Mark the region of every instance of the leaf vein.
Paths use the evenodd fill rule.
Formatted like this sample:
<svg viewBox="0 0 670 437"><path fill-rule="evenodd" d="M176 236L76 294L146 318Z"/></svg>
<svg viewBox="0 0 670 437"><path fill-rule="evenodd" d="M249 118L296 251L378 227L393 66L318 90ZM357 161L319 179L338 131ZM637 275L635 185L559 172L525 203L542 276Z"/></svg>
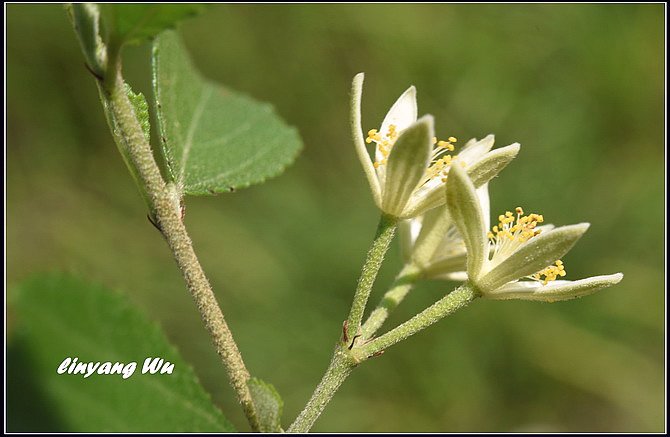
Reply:
<svg viewBox="0 0 670 437"><path fill-rule="evenodd" d="M207 102L213 93L213 89L209 87L204 87L199 99L199 101L188 127L186 142L182 153L181 166L179 179L180 185L184 180L186 167L190 151L192 147L194 135L203 113L206 106Z"/></svg>
<svg viewBox="0 0 670 437"><path fill-rule="evenodd" d="M268 147L263 149L259 149L260 151L246 159L246 160L240 163L235 167L229 170L210 177L206 179L200 181L191 187L206 187L206 185L210 183L221 179L233 173L238 172L246 168L255 163L258 159L275 151L275 149L280 148L280 144L279 143L274 147Z"/></svg>

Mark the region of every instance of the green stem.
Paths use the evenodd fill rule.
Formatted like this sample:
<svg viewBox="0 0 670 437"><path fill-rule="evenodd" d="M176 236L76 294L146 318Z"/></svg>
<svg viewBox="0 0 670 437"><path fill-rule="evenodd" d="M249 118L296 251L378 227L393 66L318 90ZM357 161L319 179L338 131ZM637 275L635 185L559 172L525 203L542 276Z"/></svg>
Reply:
<svg viewBox="0 0 670 437"><path fill-rule="evenodd" d="M384 295L377 306L372 312L364 323L361 329L361 336L363 340L371 338L383 324L389 315L411 290L416 281L419 279L421 272L419 268L413 264L406 264L396 278L390 289Z"/></svg>
<svg viewBox="0 0 670 437"><path fill-rule="evenodd" d="M349 316L345 324L342 338L336 347L332 360L325 374L305 407L288 430L288 432L308 432L342 383L359 362L353 358L351 349L355 343L355 339L358 334L364 310L373 285L386 253L395 234L397 219L384 213L380 219L376 234L368 253L358 282Z"/></svg>
<svg viewBox="0 0 670 437"><path fill-rule="evenodd" d="M352 358L350 352L345 345L340 343L336 347L335 353L327 370L306 406L301 412L292 425L288 428L287 432L292 433L304 433L308 432L334 395L340 386L349 375L353 369L357 364Z"/></svg>
<svg viewBox="0 0 670 437"><path fill-rule="evenodd" d="M106 78L115 77L114 83L105 82L101 94L106 110L108 110L113 134L122 153L144 190L143 194L148 200L156 222L167 242L182 273L218 354L226 369L228 376L253 430L258 432L259 426L256 411L247 383L250 376L211 287L194 251L192 243L182 220L179 203L180 195L171 184L165 183L153 155L151 147L146 138L126 92L119 62L111 68L117 70Z"/></svg>
<svg viewBox="0 0 670 437"><path fill-rule="evenodd" d="M351 339L358 334L364 311L373 285L386 253L395 234L397 223L397 218L383 214L380 219L376 234L368 253L359 279L349 315L347 319L346 327Z"/></svg>
<svg viewBox="0 0 670 437"><path fill-rule="evenodd" d="M357 360L362 361L376 354L382 353L387 348L409 337L431 325L441 319L468 305L472 301L479 296L479 291L467 282L462 285L423 311L404 323L379 337L354 349L352 353Z"/></svg>

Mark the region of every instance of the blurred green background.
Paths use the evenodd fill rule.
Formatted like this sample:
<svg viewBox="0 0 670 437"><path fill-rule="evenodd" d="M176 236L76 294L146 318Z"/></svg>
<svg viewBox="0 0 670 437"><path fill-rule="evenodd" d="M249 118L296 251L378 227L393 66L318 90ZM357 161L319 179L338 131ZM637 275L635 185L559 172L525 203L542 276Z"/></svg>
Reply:
<svg viewBox="0 0 670 437"><path fill-rule="evenodd" d="M297 126L306 148L287 173L265 184L215 198L187 198L186 223L251 372L273 383L285 399L284 426L288 426L307 400L326 367L350 303L359 270L376 225L378 215L352 145L348 128L348 90L354 73L366 71L363 101L364 129L378 127L387 109L409 84L417 85L420 113L434 113L438 137L456 136L460 143L495 132L498 147L517 141L523 145L520 155L491 185L492 213L521 205L558 225L588 221L593 227L565 259L569 279L624 271L622 284L581 300L552 304L480 301L355 370L312 430L318 431L663 431L665 410L664 345L664 5L237 5L213 5L202 15L184 22L180 29L195 62L206 76L273 104L288 123ZM228 417L242 430L248 429L166 244L148 222L143 204L110 138L95 87L61 6L9 4L7 12L7 279L9 287L38 271L65 270L124 291L151 318L159 322ZM454 284L422 283L390 319L396 325L431 303ZM149 46L130 48L125 53L126 76L133 87L150 95ZM394 244L371 299L375 303L400 267L399 250Z"/></svg>

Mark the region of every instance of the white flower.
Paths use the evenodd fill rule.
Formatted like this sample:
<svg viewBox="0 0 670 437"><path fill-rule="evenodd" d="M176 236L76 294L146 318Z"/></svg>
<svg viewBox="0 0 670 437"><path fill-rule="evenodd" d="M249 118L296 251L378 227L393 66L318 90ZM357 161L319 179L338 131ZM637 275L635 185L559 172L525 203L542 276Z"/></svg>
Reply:
<svg viewBox="0 0 670 437"><path fill-rule="evenodd" d="M521 208L516 208L516 214L509 211L498 217L499 223L487 232L487 227L473 183L464 171L455 165L450 171L450 182L447 187L447 204L452 218L462 237L467 250L467 265L468 281L480 291L483 297L494 299L520 299L550 301L565 300L583 296L618 283L623 277L622 273L593 277L576 281L555 281L559 277L565 276L564 266L560 258L568 252L589 227L588 223L543 229L537 226L545 219L539 214L525 214Z"/></svg>
<svg viewBox="0 0 670 437"><path fill-rule="evenodd" d="M465 272L466 248L465 244L448 212L448 208L444 205L428 211L422 215L400 222L399 231L405 262L410 263L418 267L425 278L461 281L467 280L467 273ZM485 157L474 166L466 167L468 172L472 177L480 207L483 212L486 227L488 228L489 204L488 181L506 166L517 155L520 145L514 144L488 153ZM457 158L463 159L468 164L477 154L472 152L477 150L480 145L487 140L493 141L494 136L490 135L482 141L473 139L468 142ZM488 168L485 172L479 171Z"/></svg>
<svg viewBox="0 0 670 437"><path fill-rule="evenodd" d="M456 138L451 137L446 141L440 141L434 136L433 117L426 115L417 120L416 90L413 86L407 89L390 108L379 129L368 130L367 138L363 137L360 109L363 79L363 72L354 77L352 87L351 118L354 143L377 205L383 212L397 218L415 217L445 203L443 188L448 178L448 170L457 163L467 169L472 178L483 184L497 174L518 152L520 146L516 144L490 152L495 138L491 134L480 141L470 140L457 156L451 155L455 148ZM365 144L375 144L375 161L371 160Z"/></svg>

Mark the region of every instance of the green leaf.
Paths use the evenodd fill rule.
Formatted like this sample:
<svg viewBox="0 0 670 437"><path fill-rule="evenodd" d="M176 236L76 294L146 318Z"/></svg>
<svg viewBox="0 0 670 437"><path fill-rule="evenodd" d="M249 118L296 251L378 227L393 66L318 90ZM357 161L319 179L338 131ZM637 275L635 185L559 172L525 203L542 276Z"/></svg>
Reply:
<svg viewBox="0 0 670 437"><path fill-rule="evenodd" d="M153 78L154 94L163 149L170 175L184 193L198 195L220 193L262 182L268 178L280 174L295 158L303 145L295 129L286 125L275 113L271 105L259 102L204 79L193 66L176 33L169 31L160 35L154 44L153 59Z"/></svg>
<svg viewBox="0 0 670 437"><path fill-rule="evenodd" d="M260 424L260 432L284 432L281 428L281 418L283 407L283 400L273 385L265 382L259 378L253 377L247 383L250 390L251 394L256 410Z"/></svg>
<svg viewBox="0 0 670 437"><path fill-rule="evenodd" d="M96 4L88 3L71 3L64 6L77 35L84 55L86 59L87 64L93 73L99 77L103 76L106 68L107 56L107 51L105 46L102 41L99 30L100 15L99 8Z"/></svg>
<svg viewBox="0 0 670 437"><path fill-rule="evenodd" d="M159 328L149 321L122 295L99 286L89 284L65 275L44 275L28 280L10 291L10 303L16 320L10 344L17 345L30 357L30 377L52 403L51 410L58 414L68 431L81 432L177 432L234 431L233 427L213 404L209 396L200 385L193 371L169 343ZM99 362L124 363L130 370L130 363L137 362L135 373L125 379L119 374L93 374L86 378L82 374L56 373L64 359L77 357L78 362L94 363ZM172 373L142 374L144 362L147 357L158 357L175 365ZM8 366L16 371L17 364L10 355Z"/></svg>
<svg viewBox="0 0 670 437"><path fill-rule="evenodd" d="M127 95L132 105L138 120L139 121L147 141L148 143L150 140L150 118L148 104L145 97L142 93L134 93L128 84L124 84L126 88Z"/></svg>
<svg viewBox="0 0 670 437"><path fill-rule="evenodd" d="M141 43L154 37L164 30L174 27L178 21L184 18L195 15L203 9L203 5L193 4L161 4L157 3L135 4L114 3L112 4L102 4L101 8L105 24L112 35L120 45Z"/></svg>

